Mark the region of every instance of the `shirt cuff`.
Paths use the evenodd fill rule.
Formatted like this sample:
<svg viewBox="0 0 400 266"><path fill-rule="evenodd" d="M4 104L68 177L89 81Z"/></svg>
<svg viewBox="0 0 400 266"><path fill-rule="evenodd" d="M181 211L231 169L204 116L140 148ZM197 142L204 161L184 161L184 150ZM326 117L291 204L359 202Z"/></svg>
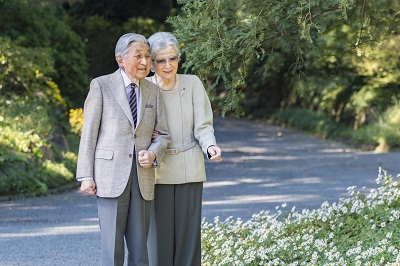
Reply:
<svg viewBox="0 0 400 266"><path fill-rule="evenodd" d="M207 156L209 160L211 157L211 156L208 151L208 148L216 145L209 145L207 149Z"/></svg>
<svg viewBox="0 0 400 266"><path fill-rule="evenodd" d="M77 181L82 182L80 181L88 180L92 180L95 178L91 177L79 177L81 178L77 178Z"/></svg>

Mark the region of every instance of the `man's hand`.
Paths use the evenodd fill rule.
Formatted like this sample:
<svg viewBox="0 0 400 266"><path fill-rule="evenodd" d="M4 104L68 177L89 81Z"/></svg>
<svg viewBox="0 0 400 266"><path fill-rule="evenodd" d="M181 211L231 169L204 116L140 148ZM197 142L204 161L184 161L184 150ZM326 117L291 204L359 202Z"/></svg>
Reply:
<svg viewBox="0 0 400 266"><path fill-rule="evenodd" d="M156 156L153 151L141 150L138 154L138 161L140 166L144 168L151 168L153 163L156 158Z"/></svg>
<svg viewBox="0 0 400 266"><path fill-rule="evenodd" d="M210 158L209 159L215 162L221 162L222 160L222 153L220 148L216 146L210 146L207 150L210 156Z"/></svg>
<svg viewBox="0 0 400 266"><path fill-rule="evenodd" d="M83 180L81 183L81 185L80 190L87 195L92 195L96 194L96 185L94 180L90 179L91 180Z"/></svg>

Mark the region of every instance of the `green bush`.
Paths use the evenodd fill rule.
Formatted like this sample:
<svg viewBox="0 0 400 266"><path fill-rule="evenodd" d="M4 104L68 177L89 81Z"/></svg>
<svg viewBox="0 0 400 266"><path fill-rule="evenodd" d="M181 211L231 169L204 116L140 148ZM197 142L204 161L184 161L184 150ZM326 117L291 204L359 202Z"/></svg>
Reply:
<svg viewBox="0 0 400 266"><path fill-rule="evenodd" d="M73 173L75 173L76 169L77 157L77 153L76 153L69 151L64 151L62 154L63 161L62 159L62 161L64 166L68 172ZM70 179L69 176L68 179ZM67 175L69 175L68 173Z"/></svg>
<svg viewBox="0 0 400 266"><path fill-rule="evenodd" d="M355 131L352 138L356 140L360 143L365 143L372 144L376 146L383 151L387 151L387 150L400 147L400 104L397 104L391 107L390 107L374 122L359 129Z"/></svg>
<svg viewBox="0 0 400 266"><path fill-rule="evenodd" d="M53 162L49 160L33 160L29 153L24 153L16 154L11 150L2 150L0 153L0 197L13 197L23 195L42 195L48 193L49 190L59 190L75 182L74 174L76 169L76 154L69 152L64 153L64 159L60 162Z"/></svg>
<svg viewBox="0 0 400 266"><path fill-rule="evenodd" d="M6 38L0 37L0 95L8 96L7 102L2 98L2 103L6 103L14 98L23 96L31 98L41 98L44 103L48 102L47 105L51 104L57 107L64 107L66 104L57 85L52 81L50 77L54 72L54 62L50 54L50 48L28 48L22 47ZM16 100L24 100L18 98Z"/></svg>
<svg viewBox="0 0 400 266"><path fill-rule="evenodd" d="M40 97L35 97L31 98L27 96L21 96L16 95L9 97L4 97L0 99L0 121L1 119L0 125L1 129L0 134L3 143L7 143L8 147L17 151L26 153L30 153L41 159L42 153L41 148L44 147L51 148L48 138L56 133L58 125L61 123L62 111L56 107L52 107L47 101L46 98Z"/></svg>
<svg viewBox="0 0 400 266"><path fill-rule="evenodd" d="M36 180L42 183L46 184L48 189L56 189L68 184L69 184L73 181L75 181L74 176L64 164L65 163L57 163L47 160L41 163L39 168L36 174Z"/></svg>
<svg viewBox="0 0 400 266"><path fill-rule="evenodd" d="M59 190L75 182L74 176L76 161L76 155L67 152L63 161L58 163L50 161L51 160L40 161L25 159L23 160L14 158L3 160L4 158L0 152L0 197L13 197L23 195L43 195L49 192L49 190ZM21 158L26 158L30 155L26 156Z"/></svg>
<svg viewBox="0 0 400 266"><path fill-rule="evenodd" d="M324 138L333 137L340 137L344 136L348 133L348 129L343 125L337 123L329 116L323 113L310 111L303 109L286 109L275 113L270 116L269 120L271 123L278 124L285 127L296 128L296 129L311 133Z"/></svg>
<svg viewBox="0 0 400 266"><path fill-rule="evenodd" d="M41 195L46 194L49 190L58 189L75 182L74 175L76 164L76 154L68 150L54 142L54 136L60 134L59 129L68 126L67 116L64 116L64 123L62 119L61 111L47 102L45 98L39 97L31 98L27 96L20 96L14 95L13 97L3 98L0 99L0 196L5 197L12 197L20 195ZM75 137L70 137L71 140L79 138L75 134ZM76 145L76 140L73 149Z"/></svg>
<svg viewBox="0 0 400 266"><path fill-rule="evenodd" d="M32 51L29 53L24 53L22 57L29 63L34 62L40 66L47 65L46 69L42 67L33 69L33 71L38 69L58 85L63 96L73 104L82 105L89 80L87 73L87 62L84 50L85 46L82 40L69 26L64 20L65 16L60 4L54 1L46 0L15 0L13 1L0 1L0 36L11 41L12 45L11 52L18 51L19 47L23 47ZM22 66L21 70L32 70L29 64ZM23 82L30 87L32 84L28 81ZM0 39L0 44L4 41ZM15 54L12 59L19 54Z"/></svg>
<svg viewBox="0 0 400 266"><path fill-rule="evenodd" d="M22 195L42 195L46 193L48 189L47 185L41 181L36 178L37 174L37 164L33 163L28 164L23 164L13 165L4 169L1 169L2 173L0 175L0 196L5 197L5 196Z"/></svg>
<svg viewBox="0 0 400 266"><path fill-rule="evenodd" d="M59 189L73 182L76 162L76 140L79 136L71 137L66 135L70 133L70 126L68 122L67 102L64 97L83 103L85 91L88 83L86 58L84 52L84 44L77 34L73 32L63 19L65 15L59 3L48 0L26 0L6 1L0 0L0 84L0 196L7 197L19 195L41 195L47 193L51 189ZM72 152L69 140L73 140Z"/></svg>
<svg viewBox="0 0 400 266"><path fill-rule="evenodd" d="M355 147L371 150L376 149L376 151L383 152L400 147L400 106L396 105L389 108L373 122L358 129L353 129L349 126L337 122L331 117L324 113L315 112L303 109L285 109L272 114L268 121L284 127L293 128L325 138L330 138L342 141Z"/></svg>

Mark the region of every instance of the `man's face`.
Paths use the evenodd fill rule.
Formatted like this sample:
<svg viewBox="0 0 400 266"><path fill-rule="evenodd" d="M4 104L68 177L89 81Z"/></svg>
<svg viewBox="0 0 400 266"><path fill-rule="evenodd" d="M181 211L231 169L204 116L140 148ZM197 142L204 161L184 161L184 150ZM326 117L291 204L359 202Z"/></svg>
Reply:
<svg viewBox="0 0 400 266"><path fill-rule="evenodd" d="M150 55L148 45L142 43L134 42L130 44L128 52L124 57L118 56L117 61L124 70L128 77L134 82L138 80L143 79L149 74L150 68Z"/></svg>

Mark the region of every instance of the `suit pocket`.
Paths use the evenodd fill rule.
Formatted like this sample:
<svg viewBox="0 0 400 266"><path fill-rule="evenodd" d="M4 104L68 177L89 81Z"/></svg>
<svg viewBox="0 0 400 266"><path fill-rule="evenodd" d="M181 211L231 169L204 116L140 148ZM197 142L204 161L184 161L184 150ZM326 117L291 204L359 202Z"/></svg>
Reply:
<svg viewBox="0 0 400 266"><path fill-rule="evenodd" d="M99 149L95 151L95 159L104 159L111 160L113 157L114 152L110 150L105 150Z"/></svg>

